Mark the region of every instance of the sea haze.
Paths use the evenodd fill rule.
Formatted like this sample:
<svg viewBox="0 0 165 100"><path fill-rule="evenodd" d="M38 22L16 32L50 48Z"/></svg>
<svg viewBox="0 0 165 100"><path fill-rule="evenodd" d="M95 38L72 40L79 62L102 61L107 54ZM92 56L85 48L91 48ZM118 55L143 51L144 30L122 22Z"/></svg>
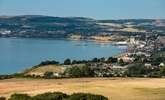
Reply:
<svg viewBox="0 0 165 100"><path fill-rule="evenodd" d="M15 38L0 38L0 68L1 66L0 74L8 74L18 72L31 67L38 64L42 61L47 60L56 60L62 62L66 59L68 58L73 59L80 60L84 59L87 60L91 59L95 57L108 57L116 55L126 50L126 47L122 48L118 46L115 46L110 43L101 43L89 41L77 41L63 40L43 39L36 39Z"/></svg>

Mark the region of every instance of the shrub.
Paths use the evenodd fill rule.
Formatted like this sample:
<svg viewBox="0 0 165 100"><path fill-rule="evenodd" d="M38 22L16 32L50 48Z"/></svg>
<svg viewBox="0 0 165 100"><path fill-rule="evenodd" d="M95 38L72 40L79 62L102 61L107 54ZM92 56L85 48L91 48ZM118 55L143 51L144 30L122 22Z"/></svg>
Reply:
<svg viewBox="0 0 165 100"><path fill-rule="evenodd" d="M48 65L53 64L59 64L59 62L57 61L51 60L53 61L46 60L48 61L45 61L41 62L38 66Z"/></svg>
<svg viewBox="0 0 165 100"><path fill-rule="evenodd" d="M68 67L65 71L65 74L67 74L71 77L81 77L82 75L82 71L81 73L80 67L79 69L76 65L75 67L69 68Z"/></svg>
<svg viewBox="0 0 165 100"><path fill-rule="evenodd" d="M13 76L11 75L0 75L0 80L13 78Z"/></svg>
<svg viewBox="0 0 165 100"><path fill-rule="evenodd" d="M10 100L32 100L32 98L26 94L14 94L11 96L12 97L8 99Z"/></svg>
<svg viewBox="0 0 165 100"><path fill-rule="evenodd" d="M93 77L94 76L94 72L90 67L86 66L78 67L80 66L73 66L75 67L68 68L65 70L65 74L67 74L71 77Z"/></svg>
<svg viewBox="0 0 165 100"><path fill-rule="evenodd" d="M108 98L101 95L95 95L87 93L75 93L71 95L70 96L64 93L60 92L49 92L41 94L31 97L26 94L14 94L8 99L11 100L108 100ZM0 99L1 100L5 100L5 98L1 98L3 99Z"/></svg>
<svg viewBox="0 0 165 100"><path fill-rule="evenodd" d="M69 59L67 59L64 61L64 65L70 65L71 64L71 60Z"/></svg>
<svg viewBox="0 0 165 100"><path fill-rule="evenodd" d="M53 72L45 72L44 74L44 78L49 79L54 77L54 76Z"/></svg>
<svg viewBox="0 0 165 100"><path fill-rule="evenodd" d="M4 97L0 97L0 100L6 100L6 98Z"/></svg>
<svg viewBox="0 0 165 100"><path fill-rule="evenodd" d="M100 95L95 95L87 93L75 93L71 95L68 100L107 100L109 99L105 97Z"/></svg>
<svg viewBox="0 0 165 100"><path fill-rule="evenodd" d="M68 97L68 95L60 92L52 92L54 93L49 92L48 93L40 94L33 97L33 100L63 100L63 99Z"/></svg>

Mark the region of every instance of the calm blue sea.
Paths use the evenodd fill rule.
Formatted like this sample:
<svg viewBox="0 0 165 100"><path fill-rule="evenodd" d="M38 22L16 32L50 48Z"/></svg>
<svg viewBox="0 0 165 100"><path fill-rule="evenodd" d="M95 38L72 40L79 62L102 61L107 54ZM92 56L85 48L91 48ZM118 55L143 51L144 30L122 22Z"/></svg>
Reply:
<svg viewBox="0 0 165 100"><path fill-rule="evenodd" d="M126 50L126 47L113 46L112 44L108 43L101 43L89 41L77 41L63 40L43 39L36 39L8 38L0 38L0 74L8 74L18 72L38 64L42 61L47 60L56 60L62 62L66 59L68 58L73 59L80 60L84 59L87 60L91 59L95 57L108 57L116 55Z"/></svg>

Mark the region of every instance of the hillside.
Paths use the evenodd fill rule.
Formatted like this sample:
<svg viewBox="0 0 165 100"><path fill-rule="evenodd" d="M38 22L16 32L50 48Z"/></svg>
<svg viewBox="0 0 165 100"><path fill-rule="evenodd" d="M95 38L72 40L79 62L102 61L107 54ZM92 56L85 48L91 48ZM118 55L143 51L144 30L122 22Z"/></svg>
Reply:
<svg viewBox="0 0 165 100"><path fill-rule="evenodd" d="M48 16L32 15L27 15L25 16L4 17L1 17L0 20L0 30L2 31L6 30L10 30L10 33L8 33L2 32L5 34L3 34L4 36L15 37L38 37L47 38L52 37L50 38L62 37L66 37L68 34L73 33L84 33L88 34L88 33L92 34L93 33L97 33L102 30L98 27L100 26L96 24L95 20L87 18L79 17L52 17Z"/></svg>
<svg viewBox="0 0 165 100"><path fill-rule="evenodd" d="M79 17L53 17L49 16L33 15L25 15L23 16L0 16L0 37L16 37L37 38L65 38L67 37L71 34L77 34L85 36L93 35L108 34L130 35L142 34L155 32L160 34L164 34L165 32L165 20L163 19L158 19L160 20L154 19L132 19L112 20L98 20L89 18Z"/></svg>
<svg viewBox="0 0 165 100"><path fill-rule="evenodd" d="M62 66L58 65L52 65L54 64L50 65L43 65L38 67L34 67L30 69L24 73L25 76L30 75L37 75L42 76L45 74L43 73L49 72L58 73L56 74L61 73L65 72L64 71L64 68Z"/></svg>

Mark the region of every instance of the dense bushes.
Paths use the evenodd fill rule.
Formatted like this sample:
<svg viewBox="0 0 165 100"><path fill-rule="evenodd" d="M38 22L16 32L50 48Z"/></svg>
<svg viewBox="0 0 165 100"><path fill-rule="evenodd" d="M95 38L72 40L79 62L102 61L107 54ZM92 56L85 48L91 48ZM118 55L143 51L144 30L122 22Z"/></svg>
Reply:
<svg viewBox="0 0 165 100"><path fill-rule="evenodd" d="M159 67L148 67L143 64L142 64L136 63L138 64L133 64L127 68L129 69L124 73L128 76L133 77L145 77L143 76L148 77L164 77L165 75L165 66Z"/></svg>
<svg viewBox="0 0 165 100"><path fill-rule="evenodd" d="M33 97L33 100L64 100L64 98L68 98L69 96L66 94L59 92L52 92L54 93L49 92L48 93L40 94Z"/></svg>
<svg viewBox="0 0 165 100"><path fill-rule="evenodd" d="M103 57L101 58L94 58L91 60L76 60L66 59L63 64L66 65L77 64L81 64L94 63L117 63L118 59L114 57L110 57L107 59Z"/></svg>
<svg viewBox="0 0 165 100"><path fill-rule="evenodd" d="M45 72L44 74L44 78L49 79L54 77L54 76L53 72Z"/></svg>
<svg viewBox="0 0 165 100"><path fill-rule="evenodd" d="M59 62L57 61L51 60L53 61L46 60L48 61L42 61L38 66L48 65L53 64L59 64Z"/></svg>
<svg viewBox="0 0 165 100"><path fill-rule="evenodd" d="M7 100L32 100L32 97L31 97L26 94L14 94Z"/></svg>
<svg viewBox="0 0 165 100"><path fill-rule="evenodd" d="M86 93L75 93L71 95L68 95L61 92L47 92L49 93L40 94L32 97L25 94L14 94L8 99L11 100L108 100L108 98L101 95L97 95ZM4 99L0 99L1 100L6 100Z"/></svg>
<svg viewBox="0 0 165 100"><path fill-rule="evenodd" d="M72 94L69 98L68 100L107 100L109 99L105 97L100 95L95 95L87 93L74 93L76 94Z"/></svg>
<svg viewBox="0 0 165 100"><path fill-rule="evenodd" d="M71 64L71 60L69 59L67 59L64 61L64 65L70 65Z"/></svg>
<svg viewBox="0 0 165 100"><path fill-rule="evenodd" d="M65 74L68 74L65 76L74 77L93 77L94 76L94 72L91 68L87 66L84 66L80 67L76 66L74 67L68 68L65 70Z"/></svg>
<svg viewBox="0 0 165 100"><path fill-rule="evenodd" d="M0 75L0 80L13 78L13 76L11 75ZM0 98L0 100L1 100L1 99Z"/></svg>

